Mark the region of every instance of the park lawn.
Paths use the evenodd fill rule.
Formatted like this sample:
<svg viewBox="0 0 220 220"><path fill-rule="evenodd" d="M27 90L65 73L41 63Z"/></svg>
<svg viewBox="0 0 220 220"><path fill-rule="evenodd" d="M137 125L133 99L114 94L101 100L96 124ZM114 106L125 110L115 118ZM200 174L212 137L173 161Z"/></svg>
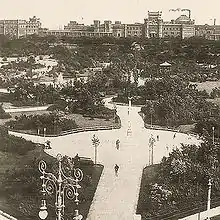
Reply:
<svg viewBox="0 0 220 220"><path fill-rule="evenodd" d="M219 88L220 86L220 80L216 81L207 81L199 83L192 83L197 85L197 89L200 91L206 90L205 91L210 94L212 90L212 89L217 88Z"/></svg>
<svg viewBox="0 0 220 220"><path fill-rule="evenodd" d="M112 118L108 120L100 118L96 118L84 117L83 115L79 114L70 114L66 116L68 117L67 118L75 120L76 124L81 128L97 126L110 126L115 125L114 119Z"/></svg>
<svg viewBox="0 0 220 220"><path fill-rule="evenodd" d="M181 132L185 133L189 133L194 131L195 125L196 124L189 124L187 125L179 125L177 129Z"/></svg>
<svg viewBox="0 0 220 220"><path fill-rule="evenodd" d="M48 165L48 169L50 173L51 165L55 163L55 158L48 155L44 152L40 146L36 146L36 149L31 150L23 155L19 155L14 153L4 152L0 152L0 210L1 210L19 219L26 220L38 220L38 213L40 205L40 192L41 186L40 173L38 170L38 162L42 159L46 161ZM84 174L84 178L81 183L82 189L80 193L80 201L81 203L79 207L80 213L85 217L87 216L91 203L103 169L103 165L93 165L82 165L81 169L82 169ZM48 196L48 211L50 216L47 220L54 219L55 215L54 201L53 200L54 194L50 199ZM74 201L68 201L66 209L68 214L71 215L74 213ZM91 179L88 183L88 175Z"/></svg>
<svg viewBox="0 0 220 220"><path fill-rule="evenodd" d="M79 114L69 114L65 117L69 119L75 120L76 124L77 124L78 128L84 128L100 126L105 126L109 127L115 125L114 118L111 118L108 120L100 118L96 118L84 117L83 115ZM49 114L49 111L45 110L41 110L43 111L36 111L24 112L20 112L10 113L10 114L12 117L8 119L0 119L0 125L4 125L7 122L11 120L15 120L15 117L17 117L23 114L29 116L29 115L42 114ZM25 131L25 132L33 134L37 134L37 130L27 130L29 131Z"/></svg>

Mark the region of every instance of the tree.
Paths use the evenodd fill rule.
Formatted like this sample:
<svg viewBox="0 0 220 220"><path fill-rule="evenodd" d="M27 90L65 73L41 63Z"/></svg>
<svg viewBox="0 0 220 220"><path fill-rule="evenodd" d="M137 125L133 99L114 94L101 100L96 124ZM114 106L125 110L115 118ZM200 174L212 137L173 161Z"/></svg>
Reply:
<svg viewBox="0 0 220 220"><path fill-rule="evenodd" d="M92 138L92 144L94 148L94 154L95 156L94 163L97 164L97 151L99 144L100 146L100 141L98 137L95 136L95 133Z"/></svg>

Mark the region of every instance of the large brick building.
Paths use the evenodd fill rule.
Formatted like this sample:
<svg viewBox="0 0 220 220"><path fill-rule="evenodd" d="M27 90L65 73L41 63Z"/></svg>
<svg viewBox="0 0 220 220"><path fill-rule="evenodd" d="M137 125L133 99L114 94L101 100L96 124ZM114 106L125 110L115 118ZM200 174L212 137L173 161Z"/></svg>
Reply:
<svg viewBox="0 0 220 220"><path fill-rule="evenodd" d="M190 18L190 16L184 15L179 16L177 19L169 21L163 21L161 11L151 12L148 11L147 17L143 23L124 24L120 21L116 21L113 23L109 20L105 20L102 24L100 20L94 20L93 24L89 25L80 24L75 21L71 21L65 26L63 30L50 30L46 28L41 28L41 23L39 18L33 17L28 20L30 21L22 20L0 20L0 34L3 34L11 38L17 38L33 34L38 34L42 36L51 35L57 36L59 37L63 36L80 37L84 36L89 37L97 37L110 36L118 38L123 37L132 37L155 38L178 37L183 38L181 39L188 38L194 36L198 36L206 38L212 40L220 40L220 25L195 25L195 21Z"/></svg>
<svg viewBox="0 0 220 220"><path fill-rule="evenodd" d="M39 34L39 31L41 27L41 23L39 18L35 18L37 17L35 16L31 18L29 18L29 21L17 19L18 20L0 20L0 34L2 34L10 38L17 38L24 37L31 34Z"/></svg>
<svg viewBox="0 0 220 220"><path fill-rule="evenodd" d="M181 15L180 17L175 20L169 21L164 22L162 18L162 14L161 10L156 12L148 12L148 18L144 19L144 23L122 24L121 21L116 21L113 23L108 20L101 24L100 20L94 20L94 24L90 25L79 24L75 21L70 21L65 27L64 25L64 30L48 30L40 31L42 35L69 36L78 37L82 36L95 37L109 36L118 37L143 37L148 38L157 37L161 38L166 37L176 37L178 36L184 38L190 37L195 35L195 22L185 15Z"/></svg>
<svg viewBox="0 0 220 220"><path fill-rule="evenodd" d="M186 38L191 37L195 35L195 22L185 15L182 15L175 20L171 20L170 22L166 21L164 22L162 18L162 12L158 11L159 12L148 12L148 18L144 20L144 36L148 38L155 37L163 38L164 37L177 37Z"/></svg>

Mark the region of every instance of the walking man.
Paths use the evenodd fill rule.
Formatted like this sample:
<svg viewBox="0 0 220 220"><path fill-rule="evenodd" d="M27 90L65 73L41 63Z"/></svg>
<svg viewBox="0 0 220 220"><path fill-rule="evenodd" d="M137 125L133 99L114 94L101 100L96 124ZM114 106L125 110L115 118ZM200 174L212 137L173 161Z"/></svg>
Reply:
<svg viewBox="0 0 220 220"><path fill-rule="evenodd" d="M115 174L117 178L118 174L119 167L116 163L114 168L115 170Z"/></svg>
<svg viewBox="0 0 220 220"><path fill-rule="evenodd" d="M118 138L116 141L116 149L119 150L120 140Z"/></svg>

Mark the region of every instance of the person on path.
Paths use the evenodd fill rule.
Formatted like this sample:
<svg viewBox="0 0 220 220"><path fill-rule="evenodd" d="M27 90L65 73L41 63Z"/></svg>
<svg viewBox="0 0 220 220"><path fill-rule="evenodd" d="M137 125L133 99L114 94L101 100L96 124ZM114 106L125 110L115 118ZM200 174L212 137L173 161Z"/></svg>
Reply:
<svg viewBox="0 0 220 220"><path fill-rule="evenodd" d="M45 144L45 149L53 149L51 147L51 143L48 139Z"/></svg>
<svg viewBox="0 0 220 220"><path fill-rule="evenodd" d="M116 149L119 150L120 144L120 140L118 138L116 141Z"/></svg>
<svg viewBox="0 0 220 220"><path fill-rule="evenodd" d="M115 170L115 175L118 176L118 173L119 167L116 163L114 168Z"/></svg>
<svg viewBox="0 0 220 220"><path fill-rule="evenodd" d="M157 135L157 141L159 141L159 135Z"/></svg>
<svg viewBox="0 0 220 220"><path fill-rule="evenodd" d="M176 133L174 133L173 140L176 136Z"/></svg>

